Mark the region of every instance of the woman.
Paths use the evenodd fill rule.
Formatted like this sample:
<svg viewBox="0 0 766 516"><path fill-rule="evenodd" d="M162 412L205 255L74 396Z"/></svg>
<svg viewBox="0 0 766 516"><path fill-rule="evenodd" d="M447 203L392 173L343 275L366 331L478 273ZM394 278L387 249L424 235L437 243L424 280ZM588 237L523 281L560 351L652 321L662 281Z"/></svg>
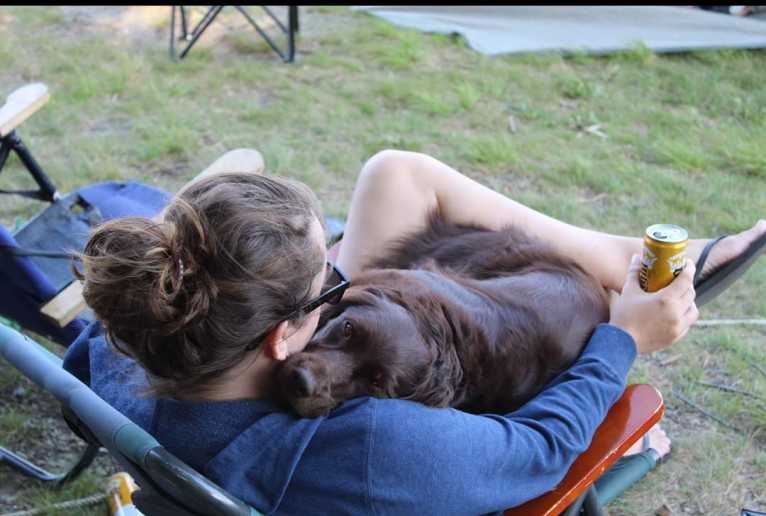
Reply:
<svg viewBox="0 0 766 516"><path fill-rule="evenodd" d="M423 226L428 212L436 208L446 220L498 227L511 222L575 258L607 288L622 292L612 311L610 323L599 326L578 362L518 412L504 416L476 416L449 409L432 409L408 401L364 398L348 401L323 418L299 419L271 400L271 373L278 362L303 349L317 325L320 304L335 294L321 291L333 285L317 199L303 184L260 175L261 157L253 151L234 154L187 185L156 221L130 217L105 223L91 236L83 256L85 297L100 323L92 326L70 347L64 366L85 380L107 401L154 435L167 449L240 498L266 514L478 514L498 512L549 491L560 480L624 389L624 379L637 353L665 348L684 335L697 316L692 263L668 288L651 295L638 288L636 255L641 249L641 239L614 236L576 228L537 213L474 182L431 157L389 150L376 155L363 168L355 192L338 264L353 280L368 260L382 252L392 240ZM761 223L713 248L704 273L710 274L766 232L766 221ZM691 241L688 254L696 261L706 241ZM657 446L667 451L669 443L661 431L655 430ZM111 353L111 343L130 359Z"/></svg>

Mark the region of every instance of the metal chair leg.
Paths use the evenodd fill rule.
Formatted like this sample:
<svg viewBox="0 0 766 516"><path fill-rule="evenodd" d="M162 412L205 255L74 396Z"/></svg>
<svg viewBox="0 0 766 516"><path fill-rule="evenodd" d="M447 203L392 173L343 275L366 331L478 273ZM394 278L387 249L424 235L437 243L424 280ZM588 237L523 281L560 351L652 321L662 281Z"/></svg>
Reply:
<svg viewBox="0 0 766 516"><path fill-rule="evenodd" d="M175 61L179 61L184 58L204 32L220 13L224 6L212 6L205 14L195 27L190 35L187 31L186 23L187 23L184 6L171 6L170 55L171 59ZM175 19L176 7L180 9L182 20L182 28L181 28L183 39L189 39L188 43L178 56L176 56L174 47L175 35Z"/></svg>
<svg viewBox="0 0 766 516"><path fill-rule="evenodd" d="M185 40L189 39L187 19L186 16L186 11L185 6L178 6L180 11L181 19L181 33L179 39Z"/></svg>
<svg viewBox="0 0 766 516"><path fill-rule="evenodd" d="M62 485L75 479L90 465L98 453L99 447L88 444L86 448L74 464L66 470L60 473L51 473L35 465L4 447L0 447L0 463L5 464L17 471L30 478L45 482L54 483L58 485Z"/></svg>
<svg viewBox="0 0 766 516"><path fill-rule="evenodd" d="M39 190L35 191L28 190L12 191L0 190L0 194L14 194L49 202L53 202L60 196L55 187L14 130L9 133L0 139L0 171L1 171L11 151L13 151L30 173L35 181L39 185Z"/></svg>
<svg viewBox="0 0 766 516"><path fill-rule="evenodd" d="M212 6L189 35L187 31L187 21L184 6L171 6L170 51L170 60L179 61L184 58L199 38L220 12L224 6ZM288 19L286 27L267 6L260 6L286 36L286 48L280 47L257 23L242 6L234 6L246 19L253 28L280 56L286 62L293 62L296 54L295 41L295 32L299 31L299 23L298 6L288 6ZM181 34L179 40L190 40L178 56L175 51L176 29L176 8L178 8L181 16Z"/></svg>
<svg viewBox="0 0 766 516"><path fill-rule="evenodd" d="M587 490L579 496L566 510L560 514L563 516L579 516L579 515L587 494Z"/></svg>

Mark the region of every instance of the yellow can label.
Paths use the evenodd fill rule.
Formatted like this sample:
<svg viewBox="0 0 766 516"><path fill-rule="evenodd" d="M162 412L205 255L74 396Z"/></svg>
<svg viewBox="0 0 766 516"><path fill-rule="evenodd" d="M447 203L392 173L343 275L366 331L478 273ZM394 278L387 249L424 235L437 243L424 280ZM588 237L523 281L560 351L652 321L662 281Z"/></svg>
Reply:
<svg viewBox="0 0 766 516"><path fill-rule="evenodd" d="M642 289L648 292L654 292L666 287L682 272L686 258L686 249L688 242L688 233L680 227L664 224L657 224L647 228L644 238L644 246L639 277L639 282Z"/></svg>

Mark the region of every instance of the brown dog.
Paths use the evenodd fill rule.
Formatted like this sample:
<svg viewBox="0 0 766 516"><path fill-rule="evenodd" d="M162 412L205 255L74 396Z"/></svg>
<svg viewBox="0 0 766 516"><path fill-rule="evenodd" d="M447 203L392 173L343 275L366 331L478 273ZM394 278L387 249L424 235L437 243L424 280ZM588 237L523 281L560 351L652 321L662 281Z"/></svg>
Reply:
<svg viewBox="0 0 766 516"><path fill-rule="evenodd" d="M364 396L407 399L438 407L454 407L473 413L509 413L536 395L545 385L574 362L597 325L608 320L608 298L598 282L573 261L511 227L497 232L474 227L450 225L433 215L427 229L402 241L390 257L376 262L364 275L353 282L338 305L324 305L317 332L303 352L289 357L277 370L277 386L283 398L303 417L318 417L348 399Z"/></svg>

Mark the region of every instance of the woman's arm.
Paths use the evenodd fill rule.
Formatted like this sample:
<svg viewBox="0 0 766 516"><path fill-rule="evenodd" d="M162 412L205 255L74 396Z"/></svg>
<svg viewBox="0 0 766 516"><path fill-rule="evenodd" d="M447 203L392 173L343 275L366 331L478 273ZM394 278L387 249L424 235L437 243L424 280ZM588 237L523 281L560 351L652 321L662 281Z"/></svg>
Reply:
<svg viewBox="0 0 766 516"><path fill-rule="evenodd" d="M623 392L625 377L636 355L636 347L630 335L615 326L600 325L577 363L561 375L533 400L514 413L504 416L487 415L477 416L454 410L424 408L414 403L376 401L368 472L372 506L377 514L422 514L423 504L427 500L428 514L485 514L518 505L552 489L563 477L577 456L587 448L594 432L610 408Z"/></svg>
<svg viewBox="0 0 766 516"><path fill-rule="evenodd" d="M619 299L612 313L611 324L599 325L579 359L570 369L560 375L539 395L520 409L506 416L474 416L454 410L425 409L414 404L395 404L377 401L373 424L368 471L371 505L382 513L416 513L415 505L429 499L429 514L483 514L518 505L549 491L562 479L577 456L587 448L596 429L623 391L625 378L638 352L647 352L667 347L683 336L697 317L692 280L695 268L691 262L670 286L655 293L642 292L638 284L639 263L636 256L629 267ZM405 496L399 485L407 485L412 496Z"/></svg>

